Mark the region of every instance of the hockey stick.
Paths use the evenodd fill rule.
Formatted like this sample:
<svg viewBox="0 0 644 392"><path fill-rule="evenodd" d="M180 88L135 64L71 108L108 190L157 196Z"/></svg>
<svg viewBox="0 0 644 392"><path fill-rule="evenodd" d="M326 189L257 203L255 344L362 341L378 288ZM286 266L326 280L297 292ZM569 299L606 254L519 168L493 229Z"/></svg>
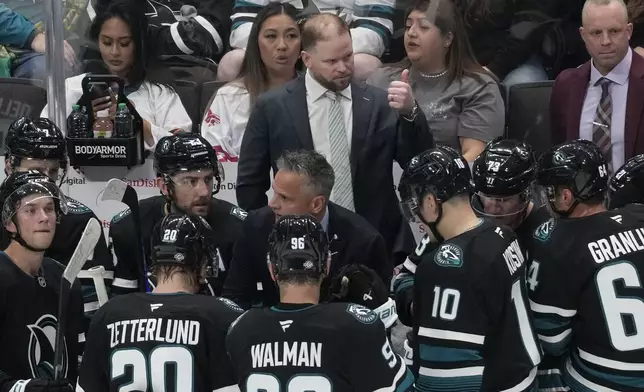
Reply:
<svg viewBox="0 0 644 392"><path fill-rule="evenodd" d="M103 306L109 299L104 279L113 279L113 271L106 271L104 266L96 266L86 270L79 271L78 278L83 279L92 279L95 287L98 303L99 307Z"/></svg>
<svg viewBox="0 0 644 392"><path fill-rule="evenodd" d="M138 196L134 188L121 180L114 178L108 181L101 198L102 201L109 200L118 201L126 205L130 210L133 222L135 234L136 247L140 250L139 254L140 260L137 264L140 276L139 281L139 290L144 289L148 293L150 290L147 277L147 266L146 259L142 242L142 235L139 208L139 203Z"/></svg>
<svg viewBox="0 0 644 392"><path fill-rule="evenodd" d="M66 330L67 314L69 299L72 286L82 268L92 253L100 237L102 229L100 223L95 218L91 218L88 222L77 245L75 250L64 271L60 286L58 317L58 326L56 334L54 366L54 377L57 381L63 376L62 372L63 368L63 357L66 349L64 339Z"/></svg>

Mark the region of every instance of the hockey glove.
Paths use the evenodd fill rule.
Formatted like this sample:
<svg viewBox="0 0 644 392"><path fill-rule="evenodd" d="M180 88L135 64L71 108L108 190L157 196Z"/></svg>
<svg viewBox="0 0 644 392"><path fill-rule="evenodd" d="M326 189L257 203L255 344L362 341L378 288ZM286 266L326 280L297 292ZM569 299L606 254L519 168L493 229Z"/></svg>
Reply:
<svg viewBox="0 0 644 392"><path fill-rule="evenodd" d="M72 385L66 380L56 380L37 378L36 379L22 380L16 382L9 391L11 392L74 392Z"/></svg>
<svg viewBox="0 0 644 392"><path fill-rule="evenodd" d="M396 321L398 317L396 312L395 303L389 296L389 292L386 286L382 280L372 269L360 264L350 264L342 268L331 283L330 292L331 293L330 302L348 302L362 305L376 312L379 316L386 328L391 327Z"/></svg>

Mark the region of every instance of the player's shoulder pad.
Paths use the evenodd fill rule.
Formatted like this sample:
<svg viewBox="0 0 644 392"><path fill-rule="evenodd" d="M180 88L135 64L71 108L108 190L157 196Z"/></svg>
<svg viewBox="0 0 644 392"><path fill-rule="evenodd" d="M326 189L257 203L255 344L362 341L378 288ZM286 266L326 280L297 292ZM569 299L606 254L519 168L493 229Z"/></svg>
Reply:
<svg viewBox="0 0 644 392"><path fill-rule="evenodd" d="M533 238L540 242L548 242L552 236L554 232L557 225L557 218L551 218L538 226L533 233Z"/></svg>
<svg viewBox="0 0 644 392"><path fill-rule="evenodd" d="M235 206L230 210L230 216L231 214L234 218L235 217L241 221L244 221L246 218L248 214L245 210L239 207Z"/></svg>
<svg viewBox="0 0 644 392"><path fill-rule="evenodd" d="M82 203L72 198L66 196L65 201L65 205L67 209L68 213L75 214L85 214L92 213L91 209Z"/></svg>
<svg viewBox="0 0 644 392"><path fill-rule="evenodd" d="M379 316L375 312L368 308L364 306L352 303L346 304L346 312L358 321L363 324L373 324L379 320Z"/></svg>
<svg viewBox="0 0 644 392"><path fill-rule="evenodd" d="M227 298L222 297L218 297L217 300L223 304L226 307L232 310L237 313L243 313L244 311L242 308L233 301Z"/></svg>

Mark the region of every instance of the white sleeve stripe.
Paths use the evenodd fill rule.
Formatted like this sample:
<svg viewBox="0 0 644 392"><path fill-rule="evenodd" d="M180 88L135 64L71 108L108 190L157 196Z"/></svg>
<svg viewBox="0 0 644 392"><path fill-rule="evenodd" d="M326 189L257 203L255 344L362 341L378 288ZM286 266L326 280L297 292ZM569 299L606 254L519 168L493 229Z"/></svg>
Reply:
<svg viewBox="0 0 644 392"><path fill-rule="evenodd" d="M213 25L206 19L202 16L196 15L195 19L201 26L209 32L215 42L217 46L217 53L222 53L224 44L219 34Z"/></svg>
<svg viewBox="0 0 644 392"><path fill-rule="evenodd" d="M396 305L395 301L390 298L388 298L387 302L377 308L373 310L379 317L383 323L386 329L390 328L398 319L398 316L396 310Z"/></svg>
<svg viewBox="0 0 644 392"><path fill-rule="evenodd" d="M547 305L542 305L534 302L530 299L530 304L531 310L537 313L543 313L556 314L562 317L569 318L576 316L577 310L573 310L565 309Z"/></svg>
<svg viewBox="0 0 644 392"><path fill-rule="evenodd" d="M174 42L179 49L180 50L184 53L189 55L193 54L193 51L189 48L186 45L180 35L178 31L178 22L176 22L170 25L170 27L171 36L172 36Z"/></svg>
<svg viewBox="0 0 644 392"><path fill-rule="evenodd" d="M230 17L234 25L235 21L235 19L245 17L255 18L258 15L255 13L243 13L239 12L234 14ZM250 21L246 23L252 23Z"/></svg>
<svg viewBox="0 0 644 392"><path fill-rule="evenodd" d="M485 336L481 335L472 334L442 330L435 329L423 327L419 327L418 334L421 336L445 340L452 340L472 343L480 345L483 345L485 341Z"/></svg>
<svg viewBox="0 0 644 392"><path fill-rule="evenodd" d="M572 330L570 328L566 330L557 335L553 336L538 335L538 338L542 341L546 343L552 344L556 344L562 342L567 336L571 334Z"/></svg>
<svg viewBox="0 0 644 392"><path fill-rule="evenodd" d="M85 333L80 333L78 336L78 342L85 342L86 338Z"/></svg>
<svg viewBox="0 0 644 392"><path fill-rule="evenodd" d="M478 366L474 367L470 367L453 369L436 369L432 368L420 367L419 374L425 376L443 378L459 377L476 376L482 376L485 368L484 366Z"/></svg>
<svg viewBox="0 0 644 392"><path fill-rule="evenodd" d="M620 392L609 388L605 386L599 385L581 376L572 366L570 357L566 359L565 367L568 373L578 382L583 385L590 390L596 391L609 392Z"/></svg>
<svg viewBox="0 0 644 392"><path fill-rule="evenodd" d="M537 367L534 367L526 378L518 384L508 389L500 391L501 392L521 392L527 389L534 381L537 375Z"/></svg>
<svg viewBox="0 0 644 392"><path fill-rule="evenodd" d="M137 280L133 280L118 278L114 278L113 283L113 285L121 288L132 289L137 289L138 287L138 282Z"/></svg>
<svg viewBox="0 0 644 392"><path fill-rule="evenodd" d="M98 301L93 301L95 302L88 302L84 304L84 312L89 312L93 311L98 310L100 306L99 305Z"/></svg>
<svg viewBox="0 0 644 392"><path fill-rule="evenodd" d="M379 388L373 392L395 392L398 384L401 380L403 376L405 376L407 369L407 367L403 358L397 355L398 362L399 368L394 378L392 385L387 387Z"/></svg>
<svg viewBox="0 0 644 392"><path fill-rule="evenodd" d="M229 386L228 386L214 390L212 391L215 392L239 392L240 390L238 386L236 385L231 385Z"/></svg>
<svg viewBox="0 0 644 392"><path fill-rule="evenodd" d="M542 370L538 370L537 374L540 376L547 375L561 375L561 371L558 369L546 369Z"/></svg>
<svg viewBox="0 0 644 392"><path fill-rule="evenodd" d="M26 386L31 380L32 379L28 379L26 380L19 380L15 382L11 389L10 388L9 392L25 392L26 390Z"/></svg>
<svg viewBox="0 0 644 392"><path fill-rule="evenodd" d="M584 360L603 367L625 371L644 371L644 363L631 363L618 361L600 357L580 349L578 349L579 354L580 358Z"/></svg>
<svg viewBox="0 0 644 392"><path fill-rule="evenodd" d="M407 257L403 264L404 267L413 274L415 274L417 266L408 258Z"/></svg>

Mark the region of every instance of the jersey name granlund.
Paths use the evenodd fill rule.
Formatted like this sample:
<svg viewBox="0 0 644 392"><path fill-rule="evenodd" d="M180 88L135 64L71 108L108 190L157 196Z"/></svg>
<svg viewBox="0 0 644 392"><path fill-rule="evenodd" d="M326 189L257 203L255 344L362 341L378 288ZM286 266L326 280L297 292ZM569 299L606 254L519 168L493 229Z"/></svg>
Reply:
<svg viewBox="0 0 644 392"><path fill-rule="evenodd" d="M599 264L605 262L618 258L631 253L644 250L644 228L638 228L636 229L628 230L588 243L588 249L595 262Z"/></svg>

